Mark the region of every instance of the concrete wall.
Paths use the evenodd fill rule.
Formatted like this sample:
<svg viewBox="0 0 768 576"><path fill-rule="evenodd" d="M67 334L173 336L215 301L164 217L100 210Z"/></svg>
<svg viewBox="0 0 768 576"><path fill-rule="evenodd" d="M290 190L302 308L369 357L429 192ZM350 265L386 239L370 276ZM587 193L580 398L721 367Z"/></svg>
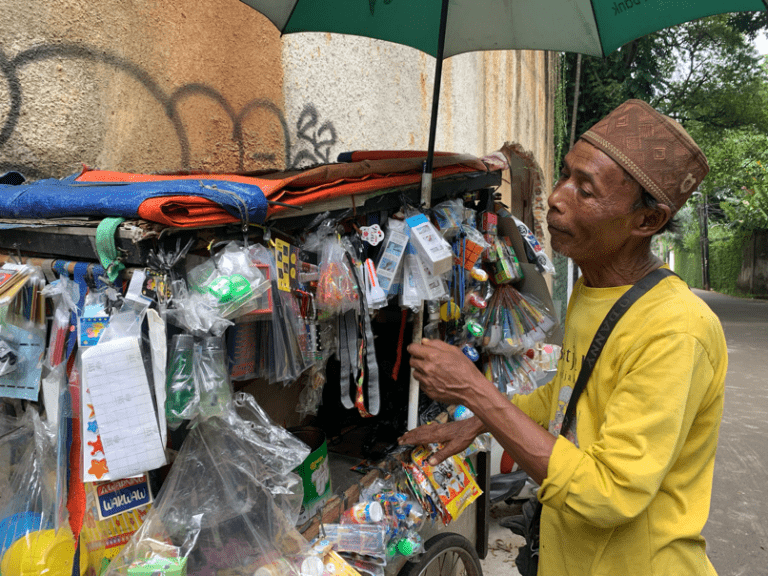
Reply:
<svg viewBox="0 0 768 576"><path fill-rule="evenodd" d="M0 0L0 172L16 168L31 178L62 177L78 170L82 162L94 168L147 172L187 169L221 171L279 169L335 160L339 152L356 149L427 149L435 59L409 48L368 39L325 34L280 35L268 20L237 0L99 0ZM507 142L516 142L543 168L543 191L551 189L554 57L545 52L506 52L462 54L445 61L436 149L482 155L499 149Z"/></svg>

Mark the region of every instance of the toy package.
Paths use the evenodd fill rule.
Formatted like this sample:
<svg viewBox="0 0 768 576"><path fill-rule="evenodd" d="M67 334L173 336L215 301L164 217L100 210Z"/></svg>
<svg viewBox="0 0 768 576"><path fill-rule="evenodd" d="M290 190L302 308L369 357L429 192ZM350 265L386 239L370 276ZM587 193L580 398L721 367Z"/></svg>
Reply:
<svg viewBox="0 0 768 576"><path fill-rule="evenodd" d="M441 503L452 519L458 518L464 510L482 494L482 490L480 489L466 465L460 458L454 455L436 466L429 465L426 460L435 452L427 447L421 446L414 449L411 456L414 464L421 469Z"/></svg>

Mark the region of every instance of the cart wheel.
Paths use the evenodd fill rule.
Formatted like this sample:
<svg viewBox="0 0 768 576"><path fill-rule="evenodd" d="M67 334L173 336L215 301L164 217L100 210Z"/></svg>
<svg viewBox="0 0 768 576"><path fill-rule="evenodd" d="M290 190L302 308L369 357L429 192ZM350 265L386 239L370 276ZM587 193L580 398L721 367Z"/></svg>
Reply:
<svg viewBox="0 0 768 576"><path fill-rule="evenodd" d="M471 543L462 535L454 533L443 533L430 538L424 545L425 552L414 560L407 562L397 576L482 576L482 569L478 555Z"/></svg>

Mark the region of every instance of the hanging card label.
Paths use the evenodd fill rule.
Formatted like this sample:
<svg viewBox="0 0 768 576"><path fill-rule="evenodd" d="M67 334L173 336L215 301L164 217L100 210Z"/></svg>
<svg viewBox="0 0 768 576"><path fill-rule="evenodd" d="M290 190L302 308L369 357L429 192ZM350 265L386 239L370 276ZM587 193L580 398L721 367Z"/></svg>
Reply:
<svg viewBox="0 0 768 576"><path fill-rule="evenodd" d="M136 478L127 478L122 480L100 484L96 486L96 490L98 502L98 515L101 520L148 505L153 501L147 475L146 474Z"/></svg>
<svg viewBox="0 0 768 576"><path fill-rule="evenodd" d="M165 465L166 460L152 398L139 344L139 339L134 337L124 337L100 344L85 351L82 356L84 386L89 388L100 435L110 474L115 479L120 479Z"/></svg>

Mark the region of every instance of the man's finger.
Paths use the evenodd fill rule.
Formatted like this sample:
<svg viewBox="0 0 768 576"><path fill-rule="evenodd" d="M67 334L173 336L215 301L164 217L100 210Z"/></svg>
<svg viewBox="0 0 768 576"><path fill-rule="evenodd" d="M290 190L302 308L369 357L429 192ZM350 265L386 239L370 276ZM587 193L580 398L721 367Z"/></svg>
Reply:
<svg viewBox="0 0 768 576"><path fill-rule="evenodd" d="M445 460L454 454L456 451L450 448L450 445L446 445L446 446L436 452L429 457L427 461L430 466L434 466L438 465Z"/></svg>
<svg viewBox="0 0 768 576"><path fill-rule="evenodd" d="M415 445L439 442L443 441L445 435L440 424L430 424L421 426L406 432L398 439L399 444Z"/></svg>

